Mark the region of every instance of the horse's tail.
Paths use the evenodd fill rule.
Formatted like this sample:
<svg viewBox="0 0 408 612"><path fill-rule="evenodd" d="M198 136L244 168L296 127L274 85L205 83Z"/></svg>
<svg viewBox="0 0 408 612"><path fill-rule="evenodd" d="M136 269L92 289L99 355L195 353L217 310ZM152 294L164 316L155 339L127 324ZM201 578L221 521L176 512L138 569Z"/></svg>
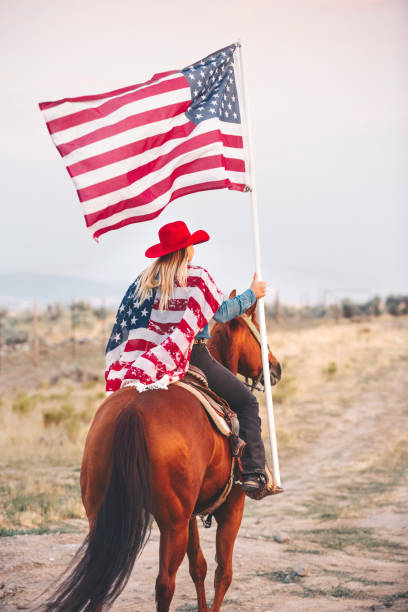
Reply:
<svg viewBox="0 0 408 612"><path fill-rule="evenodd" d="M117 420L113 440L113 453L111 471L105 494L93 525L87 537L76 554L72 563L73 569L54 594L53 599L45 604L47 610L70 611L94 611L99 605L113 602L118 596L126 585L137 557L141 552L150 534L152 503L152 492L149 460L142 420L137 412L136 401L132 401L120 414Z"/></svg>

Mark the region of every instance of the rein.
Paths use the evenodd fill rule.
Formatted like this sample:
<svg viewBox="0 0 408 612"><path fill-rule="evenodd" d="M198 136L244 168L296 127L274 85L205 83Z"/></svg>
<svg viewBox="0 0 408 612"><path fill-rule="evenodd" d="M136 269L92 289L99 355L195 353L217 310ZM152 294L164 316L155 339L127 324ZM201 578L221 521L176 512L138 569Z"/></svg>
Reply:
<svg viewBox="0 0 408 612"><path fill-rule="evenodd" d="M245 377L244 384L252 391L256 390L261 392L265 392L264 381L262 383L263 371L262 369L256 377L252 377L252 381L251 385L248 381L248 377ZM243 320L244 320L250 331L255 338L261 347L261 337L260 332L250 317L245 314L241 315ZM270 351L269 345L267 345L268 351ZM263 388L260 386L257 385L263 385Z"/></svg>
<svg viewBox="0 0 408 612"><path fill-rule="evenodd" d="M265 392L265 387L258 386L258 384L263 384L263 382L261 382L262 372L256 376L258 377L252 378L252 383L247 382L249 381L248 377L245 377L245 381L242 381L244 385L245 385L252 391L257 390L255 391Z"/></svg>

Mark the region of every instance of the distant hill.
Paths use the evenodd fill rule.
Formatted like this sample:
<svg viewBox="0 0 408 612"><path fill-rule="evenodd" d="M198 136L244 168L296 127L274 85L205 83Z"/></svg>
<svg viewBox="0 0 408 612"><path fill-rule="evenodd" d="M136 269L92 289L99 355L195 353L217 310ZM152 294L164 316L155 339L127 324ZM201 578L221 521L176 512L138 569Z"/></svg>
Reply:
<svg viewBox="0 0 408 612"><path fill-rule="evenodd" d="M44 275L28 272L17 272L13 273L0 273L0 307L23 308L32 305L33 300L37 299L39 306L57 302L68 303L80 299L94 303L100 303L104 301L106 305L117 305L127 287L82 278L56 275Z"/></svg>

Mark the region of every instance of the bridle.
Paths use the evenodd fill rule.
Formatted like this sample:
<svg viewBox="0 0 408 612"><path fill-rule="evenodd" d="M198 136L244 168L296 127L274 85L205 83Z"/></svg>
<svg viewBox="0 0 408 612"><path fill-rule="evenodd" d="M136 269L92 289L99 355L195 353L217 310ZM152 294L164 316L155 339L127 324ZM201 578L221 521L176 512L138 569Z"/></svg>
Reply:
<svg viewBox="0 0 408 612"><path fill-rule="evenodd" d="M249 378L245 375L245 381L242 382L252 391L256 390L261 392L265 392L265 388L263 378L263 370L255 377L251 377L252 383L248 382ZM258 384L263 385L263 387L259 386L258 385Z"/></svg>
<svg viewBox="0 0 408 612"><path fill-rule="evenodd" d="M265 389L263 373L263 367L260 371L255 377L250 377L245 376L245 380L244 384L252 391L256 390L258 391L265 392ZM250 317L245 314L241 315L243 320L244 320L250 331L261 347L261 339L260 332ZM270 352L270 348L267 344L268 352ZM270 362L269 367L271 370L272 365ZM252 383L247 382L251 378ZM257 385L263 385L263 389L262 386Z"/></svg>

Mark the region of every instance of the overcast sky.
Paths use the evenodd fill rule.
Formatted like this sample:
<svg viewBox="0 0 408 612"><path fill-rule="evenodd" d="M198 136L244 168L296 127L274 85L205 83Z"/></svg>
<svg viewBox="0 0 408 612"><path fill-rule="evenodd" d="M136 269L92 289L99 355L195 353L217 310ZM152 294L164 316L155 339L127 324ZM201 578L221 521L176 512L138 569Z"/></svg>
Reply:
<svg viewBox="0 0 408 612"><path fill-rule="evenodd" d="M124 291L145 263L144 250L157 241L157 229L164 223L183 218L192 231L203 227L211 234L211 241L196 248L196 263L206 266L225 292L234 286L243 291L249 284L254 266L249 195L222 190L190 195L174 201L156 220L129 226L102 236L98 245L87 232L74 187L51 140L37 105L39 101L103 92L146 80L157 72L178 69L242 37L252 125L261 232L262 268L272 296L276 287L286 302L318 301L324 295L345 295L364 299L372 294L408 291L407 236L408 156L408 2L404 0L210 0L203 2L157 0L149 2L134 0L0 0L2 83L0 102L2 133L0 142L2 207L0 272L25 271L68 275L123 284Z"/></svg>

